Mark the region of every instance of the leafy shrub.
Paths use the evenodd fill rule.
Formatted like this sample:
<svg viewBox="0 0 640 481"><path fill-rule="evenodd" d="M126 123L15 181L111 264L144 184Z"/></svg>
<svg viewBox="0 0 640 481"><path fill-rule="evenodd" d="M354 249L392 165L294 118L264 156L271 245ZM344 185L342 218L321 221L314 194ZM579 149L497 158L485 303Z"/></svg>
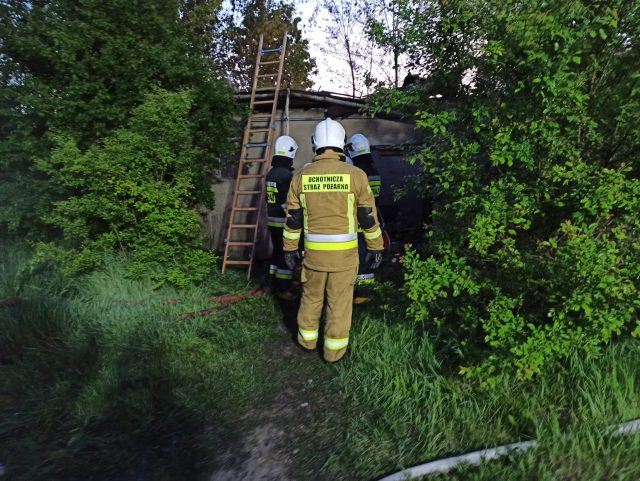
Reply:
<svg viewBox="0 0 640 481"><path fill-rule="evenodd" d="M52 0L45 2L4 2L0 11L0 136L0 232L7 231L32 240L53 240L58 232L42 222L42 217L51 212L53 202L75 196L77 192L53 181L34 167L37 159L49 158L53 147L51 135L57 132L75 140L82 151L113 136L114 130L126 127L134 108L142 104L145 95L157 87L174 92L191 88L195 99L189 116L195 153L192 163L199 163L201 174L196 185L196 197L200 203L212 204L210 175L217 166L217 159L231 147L238 128L232 117L237 111L234 95L211 52L214 33L220 25L218 15L221 2L201 2L160 0L135 9L128 0L96 1Z"/></svg>
<svg viewBox="0 0 640 481"><path fill-rule="evenodd" d="M413 158L422 168L421 182L411 184L433 202L433 219L428 228L428 246L423 253L410 248L405 259L407 292L412 302L410 312L416 321L434 323L458 339L466 375L485 377L504 370L529 379L547 363L565 357L573 345L589 356L599 352L603 344L626 334L640 335L638 312L640 305L640 191L639 168L640 74L640 32L637 2L567 2L559 1L442 2L423 8L404 34L415 64L429 66L431 79L412 88L402 101L393 93L391 108L415 107L416 125L430 135L427 145ZM376 98L376 108L384 108L385 96ZM410 4L403 14L411 18L415 11ZM431 98L440 92L446 96L442 101ZM481 359L470 355L480 351Z"/></svg>
<svg viewBox="0 0 640 481"><path fill-rule="evenodd" d="M101 144L96 144L84 152L79 149L73 139L61 136L55 138L56 146L50 158L39 162L38 168L50 175L52 181L74 191L75 195L55 203L53 211L45 217L46 222L63 232L63 241L39 245L41 250L63 260L68 272L78 272L97 266L105 251L116 249L131 250L134 258L128 273L136 278L147 272L160 284L167 282L179 286L203 279L210 271L216 258L210 253L204 251L199 214L191 207L196 183L202 174L194 160L196 150L192 143L191 127L188 116L193 101L189 91L175 93L157 90L145 97L145 102L135 109L126 128L118 129Z"/></svg>

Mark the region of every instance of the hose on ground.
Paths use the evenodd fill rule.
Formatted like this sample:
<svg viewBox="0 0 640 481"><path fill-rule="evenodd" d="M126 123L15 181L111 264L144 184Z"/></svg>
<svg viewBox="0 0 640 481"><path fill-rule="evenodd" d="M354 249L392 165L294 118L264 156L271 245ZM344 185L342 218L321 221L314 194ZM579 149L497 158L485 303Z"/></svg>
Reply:
<svg viewBox="0 0 640 481"><path fill-rule="evenodd" d="M480 450L461 455L438 460L415 466L387 476L378 479L378 481L405 481L434 474L439 474L446 473L454 469L463 464L474 465L478 465L485 461L499 458L512 453L522 453L538 445L538 441L534 440L518 442L493 448ZM607 427L605 433L613 436L630 435L640 432L640 419Z"/></svg>

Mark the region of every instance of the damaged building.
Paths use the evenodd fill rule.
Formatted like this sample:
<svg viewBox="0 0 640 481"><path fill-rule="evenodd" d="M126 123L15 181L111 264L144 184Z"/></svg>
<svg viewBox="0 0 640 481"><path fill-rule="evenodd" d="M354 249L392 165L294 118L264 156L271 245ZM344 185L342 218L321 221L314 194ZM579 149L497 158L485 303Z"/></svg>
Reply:
<svg viewBox="0 0 640 481"><path fill-rule="evenodd" d="M405 184L406 179L418 173L419 168L406 162L406 154L414 147L424 142L424 133L415 129L414 123L402 120L398 116L381 114L373 117L361 113L365 101L333 93L282 89L280 93L275 124L275 138L281 135L289 135L295 139L299 147L293 166L296 172L313 159L311 140L312 133L316 124L328 117L338 120L346 130L348 137L356 133L362 133L369 139L375 164L381 176L382 186L378 203L388 233L395 243L412 242L420 238L427 208L421 200L414 197L395 198L395 192ZM221 163L218 179L212 187L215 197L215 208L205 214L205 228L210 248L223 252L230 217L238 166L238 157ZM255 259L269 257L269 235L263 218L256 239ZM248 105L250 98L250 93L237 94L238 101ZM264 209L261 217L267 216ZM262 96L257 92L256 100Z"/></svg>

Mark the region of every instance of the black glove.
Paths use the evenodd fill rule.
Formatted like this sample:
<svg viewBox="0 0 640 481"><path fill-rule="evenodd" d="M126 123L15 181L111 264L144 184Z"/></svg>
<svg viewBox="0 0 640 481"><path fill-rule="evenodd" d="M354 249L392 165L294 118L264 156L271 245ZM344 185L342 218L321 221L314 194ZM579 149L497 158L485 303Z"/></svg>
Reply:
<svg viewBox="0 0 640 481"><path fill-rule="evenodd" d="M380 251L373 252L369 251L366 255L365 260L365 264L369 264L369 269L373 271L379 268L381 264L382 260L382 252Z"/></svg>
<svg viewBox="0 0 640 481"><path fill-rule="evenodd" d="M284 257L285 262L289 269L293 271L300 262L300 255L298 251L297 250L295 251L285 252Z"/></svg>

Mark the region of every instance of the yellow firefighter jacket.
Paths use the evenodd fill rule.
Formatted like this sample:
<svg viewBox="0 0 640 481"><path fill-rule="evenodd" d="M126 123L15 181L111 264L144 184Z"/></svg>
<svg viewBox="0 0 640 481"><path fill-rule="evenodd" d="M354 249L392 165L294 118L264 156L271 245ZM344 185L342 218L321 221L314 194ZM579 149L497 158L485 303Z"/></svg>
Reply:
<svg viewBox="0 0 640 481"><path fill-rule="evenodd" d="M363 229L368 251L378 252L383 250L383 242L373 195L365 171L344 162L344 154L329 151L315 157L312 164L308 165L293 177L287 199L287 215L283 233L284 241L284 251L296 251L302 231L304 231L304 265L310 269L328 272L336 272L351 269L358 265L358 242L357 238L358 226Z"/></svg>

